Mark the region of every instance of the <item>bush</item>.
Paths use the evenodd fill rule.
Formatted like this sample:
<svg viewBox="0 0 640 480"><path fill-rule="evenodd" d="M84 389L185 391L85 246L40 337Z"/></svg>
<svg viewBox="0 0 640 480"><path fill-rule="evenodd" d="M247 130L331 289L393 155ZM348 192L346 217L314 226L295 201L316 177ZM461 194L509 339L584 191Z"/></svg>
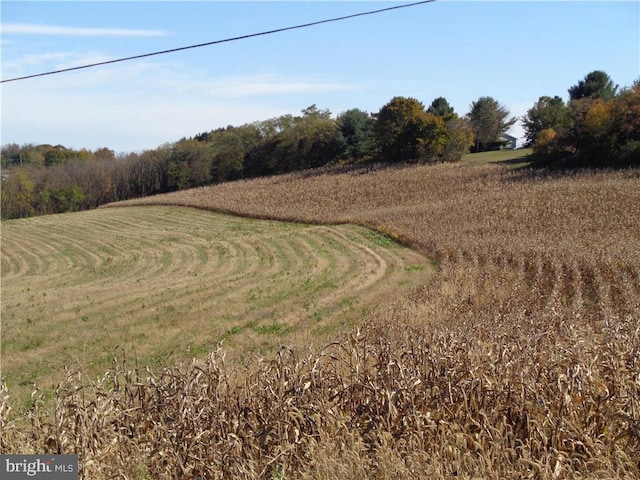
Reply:
<svg viewBox="0 0 640 480"><path fill-rule="evenodd" d="M533 147L534 153L540 155L549 155L557 151L558 147L558 143L557 141L558 135L556 131L552 128L546 128L539 132Z"/></svg>

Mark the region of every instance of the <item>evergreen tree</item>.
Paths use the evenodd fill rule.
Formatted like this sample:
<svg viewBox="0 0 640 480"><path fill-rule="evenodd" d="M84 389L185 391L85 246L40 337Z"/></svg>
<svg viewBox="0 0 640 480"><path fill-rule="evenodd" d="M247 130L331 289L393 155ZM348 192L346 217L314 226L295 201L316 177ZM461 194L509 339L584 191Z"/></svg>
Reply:
<svg viewBox="0 0 640 480"><path fill-rule="evenodd" d="M603 71L596 70L588 74L574 86L570 87L568 91L571 100L577 100L585 98L609 100L615 97L619 85L615 85L609 75Z"/></svg>
<svg viewBox="0 0 640 480"><path fill-rule="evenodd" d="M375 150L375 141L373 128L375 124L375 119L367 112L357 109L350 109L340 114L337 119L339 127L345 142L345 155L356 160L372 155Z"/></svg>
<svg viewBox="0 0 640 480"><path fill-rule="evenodd" d="M447 100L443 97L438 97L433 101L427 110L427 112L440 117L451 118L454 114L454 109L449 104Z"/></svg>

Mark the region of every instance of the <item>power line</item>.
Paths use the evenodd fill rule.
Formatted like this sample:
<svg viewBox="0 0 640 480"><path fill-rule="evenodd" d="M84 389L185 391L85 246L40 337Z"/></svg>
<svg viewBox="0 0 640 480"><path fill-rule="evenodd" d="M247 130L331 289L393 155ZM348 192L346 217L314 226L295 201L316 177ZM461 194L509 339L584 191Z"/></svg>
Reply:
<svg viewBox="0 0 640 480"><path fill-rule="evenodd" d="M208 46L272 34L319 25L321 24L340 21L353 18L381 13L393 10L411 7L434 2L435 0L424 0L412 3L399 5L390 7L338 17L292 26L251 34L219 40L177 48L122 58L74 67L62 69L8 79L0 81L0 83L4 83L44 76L105 65L137 59L166 54L180 51Z"/></svg>

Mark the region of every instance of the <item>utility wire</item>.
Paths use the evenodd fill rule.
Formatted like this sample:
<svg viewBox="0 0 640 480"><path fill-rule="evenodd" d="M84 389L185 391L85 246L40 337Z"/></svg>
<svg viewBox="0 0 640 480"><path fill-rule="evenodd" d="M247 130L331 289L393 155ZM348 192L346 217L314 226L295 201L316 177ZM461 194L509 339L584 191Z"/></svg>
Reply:
<svg viewBox="0 0 640 480"><path fill-rule="evenodd" d="M435 0L424 0L413 3L398 5L381 9L364 12L328 19L292 26L251 34L187 46L117 59L79 66L51 71L3 80L0 83L4 83L18 81L27 79L94 67L143 58L213 45L262 36L273 34L296 29L300 29L331 22L335 22L353 18L381 13L393 10L411 7L434 2Z"/></svg>

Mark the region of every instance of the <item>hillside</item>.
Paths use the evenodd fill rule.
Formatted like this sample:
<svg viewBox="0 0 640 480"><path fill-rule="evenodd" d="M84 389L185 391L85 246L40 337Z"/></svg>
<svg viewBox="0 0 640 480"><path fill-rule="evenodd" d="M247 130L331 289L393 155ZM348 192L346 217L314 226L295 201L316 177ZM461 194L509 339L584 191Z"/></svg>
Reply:
<svg viewBox="0 0 640 480"><path fill-rule="evenodd" d="M564 263L584 261L587 265L597 258L599 263L607 263L615 257L636 267L638 260L636 241L640 234L638 170L604 171L547 172L540 170L511 170L502 165L489 163L478 165L461 164L385 166L313 171L216 185L116 203L112 206L141 205L176 205L191 206L244 216L311 223L355 223L373 227L419 249L440 261L453 261L462 256L474 262L484 259L490 265L494 259L500 264L509 257L527 258L531 262L546 260Z"/></svg>
<svg viewBox="0 0 640 480"><path fill-rule="evenodd" d="M11 398L30 406L32 387L37 384L44 393L65 377L64 367L83 370L89 378L101 374L111 366L114 358L133 358L141 364L156 367L196 358L202 360L222 342L230 359L242 360L257 355L267 355L281 344L324 344L327 336L360 321L364 312L370 312L416 285L427 283L433 267L425 257L367 229L351 226L324 227L246 219L181 207L139 208L98 210L4 222L2 232L2 334L3 378L10 389Z"/></svg>
<svg viewBox="0 0 640 480"><path fill-rule="evenodd" d="M146 376L125 366L110 373L125 387L93 386L107 401L63 411L63 423L70 432L76 418L89 418L94 411L104 412L105 421L82 423L81 434L64 437L80 446L85 457L104 459L91 467L102 476L121 474L156 477L317 478L637 478L640 474L640 354L640 247L640 170L554 172L507 169L503 164L374 167L316 171L225 184L145 198L113 205L169 205L190 206L245 216L320 224L354 223L375 228L437 260L439 271L434 281L396 300L390 308L371 314L364 325L321 349L285 348L272 358L237 371L226 367L223 350L211 354L207 363L168 369L161 377ZM60 393L69 403L80 402L72 384ZM82 441L96 431L111 432L95 444Z"/></svg>

